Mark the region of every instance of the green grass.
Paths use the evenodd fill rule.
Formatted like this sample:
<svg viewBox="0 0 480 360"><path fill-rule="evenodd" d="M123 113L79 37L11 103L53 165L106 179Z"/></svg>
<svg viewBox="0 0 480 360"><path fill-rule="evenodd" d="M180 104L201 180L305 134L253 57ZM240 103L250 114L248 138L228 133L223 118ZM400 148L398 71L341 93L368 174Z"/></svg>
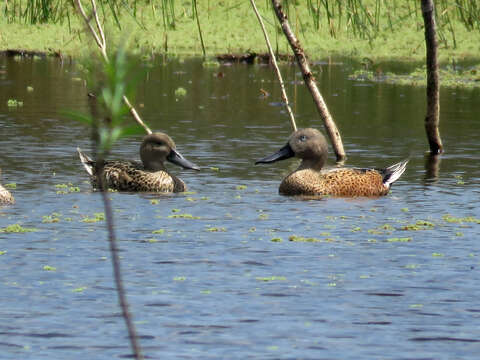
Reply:
<svg viewBox="0 0 480 360"><path fill-rule="evenodd" d="M423 24L418 0L392 1L368 0L343 2L343 13L338 12L338 0L328 0L318 4L330 3L329 13L324 5L317 9L314 1L298 2L289 1L288 13L291 25L312 60L338 55L356 58L423 60L425 54ZM115 49L127 33L131 35L131 51L149 57L153 52L184 56L203 54L198 31L198 26L191 1L178 1L146 2L130 1L130 11L122 10L114 17L109 7L104 8L107 18L105 24L109 49ZM234 6L228 1L198 1L197 6L207 57L219 54L245 52L266 53L266 46L259 25L248 1L238 3ZM58 19L60 13L53 15L41 25L28 25L28 20L4 16L0 17L2 32L0 39L0 49L14 49L37 50L49 53L59 51L63 54L78 56L89 53L85 48L94 47L90 34L84 33L84 27L76 14L76 12L63 10L63 22ZM451 6L444 1L437 1L437 18L439 30L439 57L445 61L453 57L459 60L468 57L480 58L480 38L479 23L480 11L472 5L473 1L458 0L465 6L462 16L458 6ZM257 6L266 20L266 25L275 49L282 53L291 53L289 46L282 34L278 33L278 26L274 23L269 1L257 1Z"/></svg>

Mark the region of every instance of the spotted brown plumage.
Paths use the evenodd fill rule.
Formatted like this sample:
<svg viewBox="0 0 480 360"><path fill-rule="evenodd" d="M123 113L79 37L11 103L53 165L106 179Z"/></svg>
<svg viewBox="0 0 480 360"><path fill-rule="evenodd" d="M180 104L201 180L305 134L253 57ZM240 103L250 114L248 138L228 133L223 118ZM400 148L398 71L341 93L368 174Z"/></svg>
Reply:
<svg viewBox="0 0 480 360"><path fill-rule="evenodd" d="M327 195L348 197L367 196L379 196L386 195L389 191L391 184L397 180L405 171L408 159L383 169L339 168L324 169L328 154L328 145L323 135L316 129L308 128L298 130L291 135L288 142L284 147L274 154L257 161L256 164L263 163L270 163L296 156L302 160L300 166L284 178L279 187L279 193L286 195Z"/></svg>
<svg viewBox="0 0 480 360"><path fill-rule="evenodd" d="M186 191L187 187L182 180L168 172L164 164L165 160L188 169L200 170L197 166L184 158L176 149L175 144L169 136L163 133L154 133L144 137L140 149L141 162L131 161L105 161L104 166L103 177L106 187L114 190L136 192L160 192L165 193ZM96 189L98 188L97 177L95 172L96 166L95 161L92 160L79 149L77 149L81 161L91 178L92 186Z"/></svg>
<svg viewBox="0 0 480 360"><path fill-rule="evenodd" d="M14 204L15 202L15 200L12 194L5 188L0 184L0 205ZM1 169L0 171L0 177L1 175Z"/></svg>

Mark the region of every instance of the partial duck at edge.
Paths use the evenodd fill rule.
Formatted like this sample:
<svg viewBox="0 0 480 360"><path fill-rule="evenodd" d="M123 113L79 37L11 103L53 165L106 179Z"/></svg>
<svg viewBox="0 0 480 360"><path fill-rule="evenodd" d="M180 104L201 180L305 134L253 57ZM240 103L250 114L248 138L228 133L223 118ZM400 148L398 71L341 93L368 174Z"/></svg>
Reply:
<svg viewBox="0 0 480 360"><path fill-rule="evenodd" d="M187 169L200 170L199 167L186 159L177 151L174 141L166 134L158 132L144 137L140 147L140 154L141 162L129 161L105 161L104 166L104 181L106 187L117 191L140 192L159 192L163 193L178 192L183 192L187 190L185 183L180 179L167 171L164 162L168 161ZM97 164L78 148L77 149L80 159L85 169L90 176L93 187L98 188L95 171Z"/></svg>
<svg viewBox="0 0 480 360"><path fill-rule="evenodd" d="M343 197L367 197L382 196L388 194L391 186L405 171L408 159L383 169L361 168L347 168L347 167L324 169L328 154L328 146L324 136L318 130L311 128L297 130L291 135L287 144L274 154L258 160L255 164L270 163L296 156L302 160L298 168L285 177L281 183L279 189L280 194L287 195L306 195L310 196L321 195L329 195Z"/></svg>

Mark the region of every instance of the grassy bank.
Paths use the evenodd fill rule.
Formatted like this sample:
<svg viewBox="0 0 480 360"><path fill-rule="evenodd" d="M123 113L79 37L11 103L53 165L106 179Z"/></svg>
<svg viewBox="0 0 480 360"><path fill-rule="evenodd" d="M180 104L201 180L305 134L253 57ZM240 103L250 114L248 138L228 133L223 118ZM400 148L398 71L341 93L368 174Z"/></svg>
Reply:
<svg viewBox="0 0 480 360"><path fill-rule="evenodd" d="M346 56L358 59L368 58L375 61L391 59L413 61L422 61L425 57L423 24L418 0L396 2L365 0L364 14L341 15L337 9L337 15L327 13L325 8L312 6L316 1L296 2L303 5L295 5L290 0L289 13L290 21L311 59L324 59L330 56ZM132 34L132 51L144 54L158 53L181 56L202 55L202 50L196 21L193 15L194 9L190 1L175 1L174 8L161 7L167 1L159 1L157 6L143 2L136 3L135 16L124 9L118 15L122 29L118 28L110 9L106 9L107 20L105 25L111 49L127 34ZM254 52L261 53L266 52L266 46L257 21L248 1L212 1L198 1L198 15L208 57L228 53ZM0 50L19 49L50 52L54 51L73 56L85 55L85 47L91 46L92 40L75 13L70 7L68 17L64 15L62 21L31 25L25 23L25 19L13 15L1 17ZM457 16L453 16L453 8L440 9L441 1L437 1L440 10L438 14L440 47L440 60L446 62L454 58L457 62L467 58L480 58L480 32L477 28L469 32ZM256 1L265 18L273 44L279 52L290 53L288 45L276 26L276 20L267 0ZM387 7L395 4L395 19L391 15L394 10ZM383 13L377 10L382 5Z"/></svg>

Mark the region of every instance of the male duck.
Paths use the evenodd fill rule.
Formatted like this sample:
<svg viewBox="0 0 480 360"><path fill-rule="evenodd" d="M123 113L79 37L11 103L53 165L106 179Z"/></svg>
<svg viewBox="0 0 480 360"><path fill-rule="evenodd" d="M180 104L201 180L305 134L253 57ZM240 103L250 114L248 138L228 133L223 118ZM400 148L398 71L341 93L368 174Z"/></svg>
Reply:
<svg viewBox="0 0 480 360"><path fill-rule="evenodd" d="M14 204L15 202L15 200L11 193L5 188L0 184L0 205ZM0 177L1 175L1 169L0 171Z"/></svg>
<svg viewBox="0 0 480 360"><path fill-rule="evenodd" d="M183 157L176 149L175 144L169 136L163 133L158 132L145 136L140 147L140 156L142 163L138 162L124 161L105 161L104 168L104 179L106 187L119 191L142 192L182 192L187 190L185 183L180 179L169 173L165 167L164 162L168 161L188 169L200 170L200 168ZM95 170L95 162L77 148L81 162L90 176L93 187L97 189Z"/></svg>
<svg viewBox="0 0 480 360"><path fill-rule="evenodd" d="M318 130L311 128L297 130L291 135L287 144L276 153L259 160L254 164L265 163L270 163L296 156L302 160L300 166L294 171L285 177L279 187L279 193L286 195L328 195L348 197L365 196L377 196L386 195L389 191L391 184L397 180L405 171L408 159L383 169L339 168L323 169L328 155L328 146L324 136Z"/></svg>

